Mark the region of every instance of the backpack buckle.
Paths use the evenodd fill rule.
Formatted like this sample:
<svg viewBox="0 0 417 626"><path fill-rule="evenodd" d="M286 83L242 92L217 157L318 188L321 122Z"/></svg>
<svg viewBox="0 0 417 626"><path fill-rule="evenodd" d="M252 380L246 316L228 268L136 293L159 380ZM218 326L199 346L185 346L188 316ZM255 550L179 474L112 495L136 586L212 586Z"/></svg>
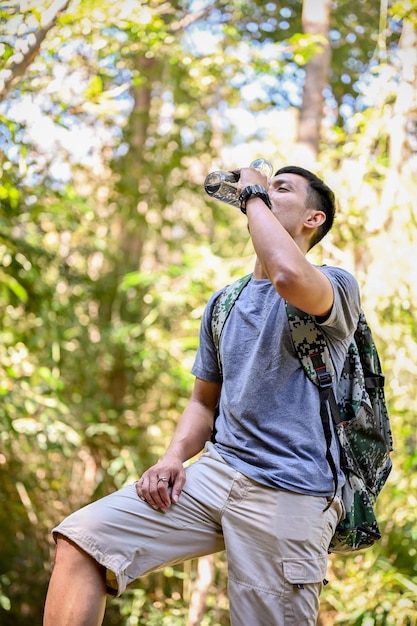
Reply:
<svg viewBox="0 0 417 626"><path fill-rule="evenodd" d="M315 372L317 376L318 386L322 389L327 389L332 386L332 374L328 371L320 353L315 353L310 355L311 361Z"/></svg>
<svg viewBox="0 0 417 626"><path fill-rule="evenodd" d="M322 371L316 370L319 386L320 388L324 389L328 388L332 386L332 377L330 373L325 369Z"/></svg>

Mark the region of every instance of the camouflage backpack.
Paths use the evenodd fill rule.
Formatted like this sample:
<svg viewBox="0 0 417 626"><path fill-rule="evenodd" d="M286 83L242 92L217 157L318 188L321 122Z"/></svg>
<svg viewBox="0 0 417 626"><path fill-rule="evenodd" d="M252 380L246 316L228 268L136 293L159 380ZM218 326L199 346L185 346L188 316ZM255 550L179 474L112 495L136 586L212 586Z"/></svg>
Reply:
<svg viewBox="0 0 417 626"><path fill-rule="evenodd" d="M342 468L347 479L342 489L342 497L347 515L338 525L329 547L329 552L340 553L353 552L373 545L381 536L374 510L375 502L391 471L392 436L384 392L384 383L379 356L369 327L363 312L361 311L356 331L347 353L341 377L335 395L332 385L334 369L324 335L311 316L286 302L286 310L294 346L306 374L318 388L320 399L320 410L326 442L327 452L326 456L332 471L335 483L335 494L337 489L337 476L335 464L330 452L330 444L332 436L331 421L332 418L340 445ZM251 274L236 281L224 289L216 300L212 316L212 333L220 364L219 349L220 336L225 322L237 298L251 278Z"/></svg>

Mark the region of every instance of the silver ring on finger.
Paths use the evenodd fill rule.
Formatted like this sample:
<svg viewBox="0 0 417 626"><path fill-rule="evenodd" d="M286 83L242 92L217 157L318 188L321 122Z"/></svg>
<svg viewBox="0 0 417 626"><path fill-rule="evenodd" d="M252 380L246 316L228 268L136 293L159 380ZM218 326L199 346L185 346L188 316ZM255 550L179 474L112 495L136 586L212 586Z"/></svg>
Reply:
<svg viewBox="0 0 417 626"><path fill-rule="evenodd" d="M160 481L163 482L169 483L169 478L162 476L160 477L158 477L157 482L158 484Z"/></svg>

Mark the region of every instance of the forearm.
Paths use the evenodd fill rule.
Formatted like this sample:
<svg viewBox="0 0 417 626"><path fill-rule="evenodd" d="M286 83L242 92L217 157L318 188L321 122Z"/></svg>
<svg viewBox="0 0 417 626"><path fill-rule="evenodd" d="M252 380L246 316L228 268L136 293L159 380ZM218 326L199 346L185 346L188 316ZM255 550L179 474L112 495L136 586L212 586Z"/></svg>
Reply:
<svg viewBox="0 0 417 626"><path fill-rule="evenodd" d="M271 205L271 210L260 197L254 196L247 199L245 208L248 221L248 227L257 258L254 274L255 278L268 278L281 297L308 313L318 316L326 316L331 309L333 298L332 286L326 276L307 260L305 256L310 246L312 236L325 218L324 212L306 205L307 194L304 183L297 183L292 179L283 179L278 176L267 186ZM261 174L252 168L243 168L241 172L239 183L241 189L254 184L261 184Z"/></svg>
<svg viewBox="0 0 417 626"><path fill-rule="evenodd" d="M210 439L213 427L214 415L220 394L221 384L196 378L190 402L184 411L180 419L174 436L164 455L155 465L148 469L136 483L136 489L139 497L147 502L155 509L167 510L172 502L177 502L186 479L183 463L190 459L201 451L206 441ZM168 489L169 485L172 489L171 494Z"/></svg>
<svg viewBox="0 0 417 626"><path fill-rule="evenodd" d="M175 434L165 454L157 463L144 472L136 484L136 489L139 497L155 509L160 509L165 511L170 507L172 502L178 502L186 477L183 463L201 451L206 440L210 437L213 420L213 411L206 405L192 400L184 412L180 420Z"/></svg>
<svg viewBox="0 0 417 626"><path fill-rule="evenodd" d="M247 213L250 232L261 274L269 279L281 297L306 312L316 316L325 316L330 312L333 301L333 290L328 278L306 259L303 252L294 239L283 226L277 218L263 203L259 198L253 198L247 204Z"/></svg>
<svg viewBox="0 0 417 626"><path fill-rule="evenodd" d="M163 458L172 457L179 459L183 462L193 457L201 451L205 443L211 436L213 426L214 410L210 407L194 399L192 399L180 418L175 434L164 455Z"/></svg>
<svg viewBox="0 0 417 626"><path fill-rule="evenodd" d="M309 273L311 266L305 258L304 252L295 241L295 237L298 233L289 233L280 221L273 206L271 210L260 197L254 196L248 199L245 206L245 210L248 221L248 228L257 257L264 274L271 280L277 290L285 299L289 296L285 291L289 285L293 287L296 282L302 281L305 273ZM242 168L240 176L239 186L240 190L247 186L260 185L268 189L268 185L264 176L252 168Z"/></svg>
<svg viewBox="0 0 417 626"><path fill-rule="evenodd" d="M307 261L303 253L292 237L280 223L276 216L269 209L260 198L255 197L248 200L246 209L250 234L257 258L264 271L282 297L288 298L289 294L288 290L307 281L312 268L311 264Z"/></svg>

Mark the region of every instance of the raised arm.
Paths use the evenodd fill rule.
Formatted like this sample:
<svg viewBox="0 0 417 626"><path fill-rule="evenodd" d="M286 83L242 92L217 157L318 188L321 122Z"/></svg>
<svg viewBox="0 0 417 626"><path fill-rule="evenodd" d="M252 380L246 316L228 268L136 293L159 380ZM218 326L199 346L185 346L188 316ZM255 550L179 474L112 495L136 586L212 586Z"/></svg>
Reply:
<svg viewBox="0 0 417 626"><path fill-rule="evenodd" d="M305 255L308 250L312 236L326 218L325 212L307 204L308 182L300 176L288 174L274 177L268 185L264 176L252 168L242 168L239 184L241 189L249 185L259 184L267 187L272 206L271 211L259 197L252 197L247 201L246 208L249 230L257 257L257 262L254 275L259 278L269 278L282 297L301 309L315 316L327 316L333 304L333 292L331 284L327 277L306 259Z"/></svg>
<svg viewBox="0 0 417 626"><path fill-rule="evenodd" d="M206 441L210 439L213 428L214 414L220 394L221 384L206 381L196 378L191 398L179 421L175 434L164 455L159 462L147 470L137 482L136 487L139 497L147 502L155 509L167 510L172 502L177 502L185 482L185 474L183 463L197 454L202 450Z"/></svg>

